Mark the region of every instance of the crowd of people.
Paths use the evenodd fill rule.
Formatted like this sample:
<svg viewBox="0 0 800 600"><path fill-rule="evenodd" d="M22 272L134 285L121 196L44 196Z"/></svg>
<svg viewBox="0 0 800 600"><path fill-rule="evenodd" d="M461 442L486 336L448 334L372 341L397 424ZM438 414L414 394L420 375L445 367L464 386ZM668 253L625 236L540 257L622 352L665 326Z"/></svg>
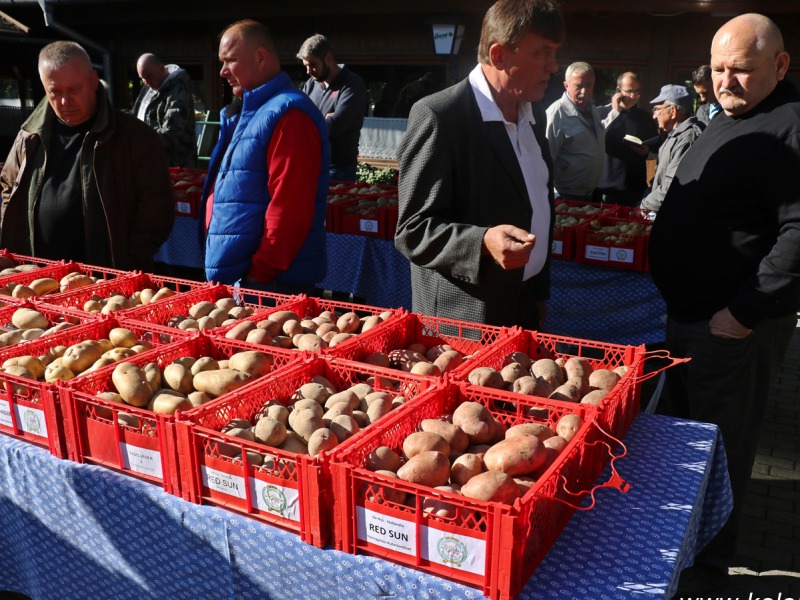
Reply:
<svg viewBox="0 0 800 600"><path fill-rule="evenodd" d="M723 25L710 42L710 63L695 70L692 80L697 99L680 83L666 83L647 108L640 106L642 83L635 71L621 73L609 105L593 105L595 74L588 62L574 62L565 71L563 96L547 108L540 105L551 77L558 72L557 53L568 32L556 0L499 0L485 13L475 67L463 81L414 102L400 148L399 211L395 246L410 261L414 312L488 324L538 329L545 325L550 286L550 250L556 197L641 207L656 214L650 246L651 274L667 306L666 346L674 356L692 360L668 371L664 404L672 414L718 424L725 444L734 499L733 516L680 580L683 591L696 591L724 577L736 548L737 530L764 410L763 393L786 352L800 306L800 93L785 79L790 59L776 24L760 14L739 15ZM25 255L74 260L117 268L149 270L155 252L170 233L175 211L167 166L193 166L197 160L191 80L183 69L146 52L136 63L143 86L131 113L114 109L86 51L76 42L53 42L40 51L38 68L46 96L20 130L0 175L0 247ZM354 180L360 130L368 102L364 80L337 61L331 41L318 34L307 39L296 54L310 77L300 91L282 68L275 40L263 23L245 19L228 25L219 39L220 76L230 85L235 99L221 111L220 135L211 156L203 196L202 219L207 280L282 293L311 293L326 274L325 208L331 179ZM658 156L652 185L646 185L646 159Z"/></svg>

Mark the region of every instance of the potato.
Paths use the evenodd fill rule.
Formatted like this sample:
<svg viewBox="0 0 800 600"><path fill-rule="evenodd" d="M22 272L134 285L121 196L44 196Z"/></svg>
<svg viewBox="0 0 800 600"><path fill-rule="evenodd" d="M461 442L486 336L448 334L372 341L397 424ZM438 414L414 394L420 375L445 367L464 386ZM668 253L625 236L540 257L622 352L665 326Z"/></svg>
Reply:
<svg viewBox="0 0 800 600"><path fill-rule="evenodd" d="M193 376L202 371L210 371L219 369L219 365L218 361L208 356L198 358L190 367L191 375Z"/></svg>
<svg viewBox="0 0 800 600"><path fill-rule="evenodd" d="M188 313L192 318L197 319L208 316L211 312L217 308L214 303L204 300L194 304L188 309Z"/></svg>
<svg viewBox="0 0 800 600"><path fill-rule="evenodd" d="M280 449L295 453L306 454L308 453L308 447L306 442L296 433L291 431L287 433L287 437L283 444L280 447Z"/></svg>
<svg viewBox="0 0 800 600"><path fill-rule="evenodd" d="M149 384L153 392L154 393L162 388L162 375L161 370L157 363L151 362L143 366L142 369Z"/></svg>
<svg viewBox="0 0 800 600"><path fill-rule="evenodd" d="M370 315L361 320L359 331L363 333L369 330L379 324L383 321L379 315Z"/></svg>
<svg viewBox="0 0 800 600"><path fill-rule="evenodd" d="M360 405L361 401L357 394L353 391L348 389L341 392L334 393L327 398L324 404L325 408L328 409L332 408L335 404L344 403L349 407L350 413Z"/></svg>
<svg viewBox="0 0 800 600"><path fill-rule="evenodd" d="M4 361L3 368L6 368L12 366L21 366L25 368L37 379L41 379L45 373L45 366L39 358L31 355L25 355L11 358Z"/></svg>
<svg viewBox="0 0 800 600"><path fill-rule="evenodd" d="M589 378L593 370L591 365L588 360L582 357L571 357L564 363L564 368L568 381L572 379L581 381L580 396L585 395L589 390Z"/></svg>
<svg viewBox="0 0 800 600"><path fill-rule="evenodd" d="M475 444L482 444L491 440L494 433L493 424L493 417L486 407L476 402L464 402L455 409L452 419L453 423L464 431L470 439L470 443Z"/></svg>
<svg viewBox="0 0 800 600"><path fill-rule="evenodd" d="M513 362L504 366L500 373L501 376L506 383L513 384L518 379L529 375L529 371L523 367L523 365L517 362Z"/></svg>
<svg viewBox="0 0 800 600"><path fill-rule="evenodd" d="M287 319L283 324L281 328L284 334L290 337L294 337L295 335L299 335L304 333L308 333L308 331L304 329L299 320L291 319Z"/></svg>
<svg viewBox="0 0 800 600"><path fill-rule="evenodd" d="M519 351L510 354L506 357L504 361L504 365L507 365L511 363L518 363L522 365L526 370L530 370L532 363L531 359L526 353Z"/></svg>
<svg viewBox="0 0 800 600"><path fill-rule="evenodd" d="M382 486L377 486L378 494L380 495L370 497L370 501L379 501L381 497L386 502L402 505L405 502L407 494L405 491L393 486ZM393 471L383 469L385 470L376 470L375 472L386 477L397 478L397 473Z"/></svg>
<svg viewBox="0 0 800 600"><path fill-rule="evenodd" d="M421 431L410 434L403 442L403 454L409 459L423 452L430 451L435 451L443 453L446 457L450 455L450 447L446 440L439 434L427 431Z"/></svg>
<svg viewBox="0 0 800 600"><path fill-rule="evenodd" d="M556 434L549 426L538 423L522 423L511 427L505 432L505 438L507 439L521 435L534 435L543 441L556 435Z"/></svg>
<svg viewBox="0 0 800 600"><path fill-rule="evenodd" d="M447 352L455 351L451 345L447 344L440 344L431 347L426 350L424 354L427 359L432 362L435 362L438 357Z"/></svg>
<svg viewBox="0 0 800 600"><path fill-rule="evenodd" d="M304 384L296 390L292 397L295 398L302 398L314 400L316 402L321 405L325 403L328 398L334 393L333 389L317 382L311 382Z"/></svg>
<svg viewBox="0 0 800 600"><path fill-rule="evenodd" d="M630 370L630 367L624 365L620 365L612 371L617 374L621 377L620 378L624 377L626 373Z"/></svg>
<svg viewBox="0 0 800 600"><path fill-rule="evenodd" d="M549 381L543 378L525 375L521 377L513 382L511 390L516 393L547 398L556 389Z"/></svg>
<svg viewBox="0 0 800 600"><path fill-rule="evenodd" d="M16 285L12 291L12 297L19 298L31 298L36 296L35 291L28 286L24 285Z"/></svg>
<svg viewBox="0 0 800 600"><path fill-rule="evenodd" d="M400 467L402 463L401 457L391 448L387 446L380 446L371 451L366 457L364 467L371 471L375 471L386 470L396 472Z"/></svg>
<svg viewBox="0 0 800 600"><path fill-rule="evenodd" d="M608 391L614 388L621 378L617 373L606 369L596 369L598 370L593 370L589 376L588 383L590 388Z"/></svg>
<svg viewBox="0 0 800 600"><path fill-rule="evenodd" d="M194 408L202 405L212 400L212 398L207 394L203 392L199 392L195 391L188 394L187 398Z"/></svg>
<svg viewBox="0 0 800 600"><path fill-rule="evenodd" d="M163 287L158 290L155 293L151 298L149 302L156 302L173 296L177 293L170 288L166 287Z"/></svg>
<svg viewBox="0 0 800 600"><path fill-rule="evenodd" d="M338 417L343 415L351 417L353 411L347 403L339 402L334 405L324 413L322 417L326 427L330 427L331 422Z"/></svg>
<svg viewBox="0 0 800 600"><path fill-rule="evenodd" d="M533 435L523 435L508 438L492 446L483 457L483 461L488 470L502 471L512 476L529 474L542 465L546 459L546 452L541 440Z"/></svg>
<svg viewBox="0 0 800 600"><path fill-rule="evenodd" d="M268 320L273 321L279 323L281 327L284 322L291 319L291 320L302 321L301 317L292 311L286 310L280 310L272 313L267 317Z"/></svg>
<svg viewBox="0 0 800 600"><path fill-rule="evenodd" d="M28 308L19 308L12 314L12 324L19 329L48 328L50 324L47 318L36 310Z"/></svg>
<svg viewBox="0 0 800 600"><path fill-rule="evenodd" d="M119 359L113 358L109 356L102 356L86 369L82 372L85 373L96 371L105 367L109 365L114 364L125 359Z"/></svg>
<svg viewBox="0 0 800 600"><path fill-rule="evenodd" d="M577 379L571 379L560 386L550 394L549 398L559 400L570 402L579 402L581 397L581 392L582 382Z"/></svg>
<svg viewBox="0 0 800 600"><path fill-rule="evenodd" d="M478 367L469 372L468 378L470 384L498 389L504 389L506 384L500 372L490 367Z"/></svg>
<svg viewBox="0 0 800 600"><path fill-rule="evenodd" d="M331 430L326 428L321 428L314 431L311 435L308 442L308 453L314 457L322 452L328 452L334 449L339 443L337 438Z"/></svg>
<svg viewBox="0 0 800 600"><path fill-rule="evenodd" d="M353 333L358 331L360 324L360 317L354 312L348 312L337 318L336 325L340 332L345 333Z"/></svg>
<svg viewBox="0 0 800 600"><path fill-rule="evenodd" d="M0 334L0 346L4 347L13 345L23 340L23 332L26 330L19 329L15 329L10 331Z"/></svg>
<svg viewBox="0 0 800 600"><path fill-rule="evenodd" d="M457 517L461 509L449 501L433 496L428 496L424 498L422 506L424 515L433 515L447 519L453 519ZM433 489L458 493L453 486L438 486Z"/></svg>
<svg viewBox="0 0 800 600"><path fill-rule="evenodd" d="M254 428L254 433L256 441L269 446L279 447L284 442L287 436L287 431L285 426L282 422L270 417L262 417L256 424Z"/></svg>
<svg viewBox="0 0 800 600"><path fill-rule="evenodd" d="M162 414L174 415L177 410L190 410L194 407L189 400L184 396L168 390L162 390L154 395L149 406L150 410L157 413Z"/></svg>
<svg viewBox="0 0 800 600"><path fill-rule="evenodd" d="M105 358L110 360L111 362L115 362L128 359L136 355L136 352L129 348L120 347L118 348L113 348L105 352L101 355L101 359ZM93 365L97 364L97 360Z"/></svg>
<svg viewBox="0 0 800 600"><path fill-rule="evenodd" d="M364 362L368 364L385 368L390 368L390 362L389 357L386 353L376 352L372 353L365 357Z"/></svg>
<svg viewBox="0 0 800 600"><path fill-rule="evenodd" d="M452 482L462 486L468 482L473 477L486 470L484 462L478 455L470 453L464 453L454 460L451 467L450 478Z"/></svg>
<svg viewBox="0 0 800 600"><path fill-rule="evenodd" d="M101 357L101 349L97 344L91 341L84 341L73 345L67 348L62 358L63 364L75 373L81 373L88 368L97 360Z"/></svg>
<svg viewBox="0 0 800 600"><path fill-rule="evenodd" d="M257 378L269 373L272 369L273 360L271 356L259 351L244 351L233 354L229 359L229 368L238 370L248 374L251 378Z"/></svg>
<svg viewBox="0 0 800 600"><path fill-rule="evenodd" d="M247 333L245 340L247 342L253 344L268 346L273 346L273 337L265 329L256 328Z"/></svg>
<svg viewBox="0 0 800 600"><path fill-rule="evenodd" d="M131 307L131 304L128 298L123 295L120 294L111 296L107 299L101 311L102 314L107 314L126 309Z"/></svg>
<svg viewBox="0 0 800 600"><path fill-rule="evenodd" d="M608 393L605 389L597 389L593 390L581 398L580 403L583 404L598 405L605 398Z"/></svg>
<svg viewBox="0 0 800 600"><path fill-rule="evenodd" d="M438 367L443 374L451 371L459 367L463 362L463 355L459 352L455 350L448 350L443 352L437 357L435 359L433 364Z"/></svg>
<svg viewBox="0 0 800 600"><path fill-rule="evenodd" d="M484 501L493 501L511 505L521 494L518 486L513 477L501 471L488 470L475 476L462 486L461 490L461 494L466 497Z"/></svg>
<svg viewBox="0 0 800 600"><path fill-rule="evenodd" d="M419 353L405 349L396 349L389 352L388 356L390 364L390 368L402 370L409 373L411 369L417 362L426 362L425 357Z"/></svg>
<svg viewBox="0 0 800 600"><path fill-rule="evenodd" d="M355 334L342 332L340 333L336 333L329 338L331 339L321 338L328 343L328 347L333 347L337 345L345 342L355 336Z"/></svg>
<svg viewBox="0 0 800 600"><path fill-rule="evenodd" d="M225 335L227 339L246 340L248 333L257 327L254 322L245 320L233 326Z"/></svg>
<svg viewBox="0 0 800 600"><path fill-rule="evenodd" d="M88 275L78 272L70 272L59 280L59 291L64 292L95 284L94 280Z"/></svg>
<svg viewBox="0 0 800 600"><path fill-rule="evenodd" d="M450 473L450 464L446 455L440 452L434 451L424 451L412 457L403 465L397 471L398 478L412 483L434 487L446 484L449 479Z"/></svg>
<svg viewBox="0 0 800 600"><path fill-rule="evenodd" d="M173 363L166 366L163 370L162 378L167 387L182 394L187 395L195 390L193 384L193 377L191 370L180 364Z"/></svg>
<svg viewBox="0 0 800 600"><path fill-rule="evenodd" d="M117 365L112 374L112 381L117 391L126 403L138 407L146 407L153 395L153 391L149 384L144 371L134 364L127 362L122 362Z"/></svg>
<svg viewBox="0 0 800 600"><path fill-rule="evenodd" d="M438 419L425 419L420 423L420 427L423 432L431 432L439 435L448 443L450 450L450 455L453 456L463 454L469 445L469 438L465 432L459 427L449 422Z"/></svg>
<svg viewBox="0 0 800 600"><path fill-rule="evenodd" d="M44 373L44 378L46 382L65 381L69 380L75 377L75 374L61 363L52 363L46 367Z"/></svg>
<svg viewBox="0 0 800 600"><path fill-rule="evenodd" d="M300 350L315 352L317 352L328 347L328 343L319 336L313 333L309 333L305 334L301 334L295 346Z"/></svg>
<svg viewBox="0 0 800 600"><path fill-rule="evenodd" d="M369 403L366 412L368 423L374 423L391 411L393 409L391 398L385 398L383 399L377 399Z"/></svg>
<svg viewBox="0 0 800 600"><path fill-rule="evenodd" d="M441 369L433 363L429 363L425 361L421 361L414 364L411 369L409 373L425 376L429 376L438 377L442 375Z"/></svg>
<svg viewBox="0 0 800 600"><path fill-rule="evenodd" d="M540 378L551 384L554 389L563 384L566 380L563 370L553 359L546 358L535 361L530 368L531 375L536 378Z"/></svg>
<svg viewBox="0 0 800 600"><path fill-rule="evenodd" d="M361 429L357 422L352 416L346 415L339 415L330 422L329 428L335 435L339 443L340 443L351 437Z"/></svg>
<svg viewBox="0 0 800 600"><path fill-rule="evenodd" d="M29 286L33 291L36 296L41 296L59 288L59 282L54 279L49 277L39 278L32 281Z"/></svg>
<svg viewBox="0 0 800 600"><path fill-rule="evenodd" d="M297 435L308 445L311 438L311 436L316 430L324 428L324 423L321 415L317 414L313 409L303 409L295 413L290 414L290 425Z"/></svg>
<svg viewBox="0 0 800 600"><path fill-rule="evenodd" d="M570 414L566 414L560 418L556 425L556 430L557 434L568 442L576 435L583 423L582 419L578 415Z"/></svg>
<svg viewBox="0 0 800 600"><path fill-rule="evenodd" d="M246 384L250 380L250 376L238 370L228 368L209 371L203 371L198 373L193 376L193 385L196 391L204 392L213 397L217 397L235 390Z"/></svg>

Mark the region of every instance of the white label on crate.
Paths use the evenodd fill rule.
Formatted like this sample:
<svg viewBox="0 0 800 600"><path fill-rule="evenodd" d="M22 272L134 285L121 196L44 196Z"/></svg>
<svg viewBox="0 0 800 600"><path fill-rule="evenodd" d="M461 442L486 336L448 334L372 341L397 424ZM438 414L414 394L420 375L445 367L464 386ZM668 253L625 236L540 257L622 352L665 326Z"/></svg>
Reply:
<svg viewBox="0 0 800 600"><path fill-rule="evenodd" d="M158 478L163 480L163 475L160 452L122 442L121 441L120 446L124 467L135 472Z"/></svg>
<svg viewBox="0 0 800 600"><path fill-rule="evenodd" d="M610 251L610 260L614 262L633 263L634 259L635 251L629 248L611 248Z"/></svg>
<svg viewBox="0 0 800 600"><path fill-rule="evenodd" d="M421 530L421 550L422 558L448 567L458 569L482 576L485 574L486 552L486 544L484 540L461 534L457 534L423 526Z"/></svg>
<svg viewBox="0 0 800 600"><path fill-rule="evenodd" d="M221 493L241 499L246 499L246 491L244 485L244 478L240 476L234 475L202 465L201 467L202 479L204 486Z"/></svg>
<svg viewBox="0 0 800 600"><path fill-rule="evenodd" d="M597 260L602 261L609 261L609 251L608 247L599 246L587 245L585 249L585 257L589 259Z"/></svg>
<svg viewBox="0 0 800 600"><path fill-rule="evenodd" d="M563 240L553 240L551 246L551 253L560 255L563 254Z"/></svg>
<svg viewBox="0 0 800 600"><path fill-rule="evenodd" d="M414 522L403 520L357 506L357 533L358 539L398 552L414 556L416 555L416 527Z"/></svg>
<svg viewBox="0 0 800 600"><path fill-rule="evenodd" d="M300 522L299 505L299 493L297 489L280 486L251 477L251 497L256 508L262 511L273 513L282 518L288 519L296 522Z"/></svg>
<svg viewBox="0 0 800 600"><path fill-rule="evenodd" d="M178 212L184 214L191 214L191 206L189 203L185 202L176 202L177 213Z"/></svg>
<svg viewBox="0 0 800 600"><path fill-rule="evenodd" d="M360 231L372 233L377 233L379 228L377 220L360 219L359 223Z"/></svg>
<svg viewBox="0 0 800 600"><path fill-rule="evenodd" d="M42 410L30 407L14 404L15 415L17 423L21 430L29 434L36 435L47 439L47 429L45 415ZM9 401L3 400L0 403L0 424L13 429Z"/></svg>

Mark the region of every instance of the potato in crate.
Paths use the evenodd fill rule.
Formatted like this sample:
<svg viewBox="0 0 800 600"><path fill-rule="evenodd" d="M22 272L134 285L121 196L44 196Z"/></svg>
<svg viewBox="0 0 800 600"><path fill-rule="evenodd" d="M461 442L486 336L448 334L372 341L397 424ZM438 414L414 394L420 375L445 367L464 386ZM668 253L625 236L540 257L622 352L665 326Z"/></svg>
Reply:
<svg viewBox="0 0 800 600"><path fill-rule="evenodd" d="M187 411L221 397L296 359L296 355L279 349L254 350L253 346L232 340L215 339L197 331L189 337L136 356L63 384L61 393L74 424L74 438L69 457L77 462L99 464L161 486L168 492L180 496L179 460L175 435L175 410ZM128 321L123 325L132 326L133 322Z"/></svg>
<svg viewBox="0 0 800 600"><path fill-rule="evenodd" d="M527 398L512 401L509 393L450 383L431 392L411 410L391 415L333 457L331 468L334 488L335 548L348 552L377 556L476 587L489 598L513 598L527 581L572 514L576 505L601 474L608 452L595 425L596 406L556 404L545 399Z"/></svg>
<svg viewBox="0 0 800 600"><path fill-rule="evenodd" d="M652 222L646 219L624 218L602 215L597 218L580 224L576 230L577 238L575 260L579 262L642 271L646 270L647 261L646 256L649 233L652 227Z"/></svg>
<svg viewBox="0 0 800 600"><path fill-rule="evenodd" d="M225 399L178 416L178 424L184 497L193 502L220 506L298 533L303 541L322 548L330 541L332 526L332 503L329 466L330 457L371 428L376 421L401 410L411 409L434 382L422 377L389 371L337 358L314 356L307 361L289 366L260 383L234 392Z"/></svg>
<svg viewBox="0 0 800 600"><path fill-rule="evenodd" d="M35 326L43 327L49 322L53 332L33 339L18 341L0 350L2 389L0 393L0 431L49 449L58 458L68 458L73 431L71 417L64 408L58 384L61 380L77 378L84 372L120 359L126 355L145 350L187 335L180 332L161 332L155 327L131 328L135 338L126 337L124 346L116 344L117 338L110 332L120 325L117 320L83 313L56 306L28 304L24 307L3 309L0 314L4 323L8 317L17 329L2 335L16 335L19 331L28 332Z"/></svg>
<svg viewBox="0 0 800 600"><path fill-rule="evenodd" d="M617 438L623 437L638 413L644 361L647 355L644 346L627 346L560 336L525 330L519 330L498 343L473 362L469 370L460 370L453 379L482 387L504 389L516 397L533 396L549 398L555 402L593 404L599 407L598 421L604 429ZM577 379L580 385L572 385Z"/></svg>
<svg viewBox="0 0 800 600"><path fill-rule="evenodd" d="M367 333L380 330L397 320L404 311L310 297L304 297L291 304L282 305L278 310L255 314L237 323L225 325L214 331L214 335L223 335L228 338L245 340L253 343L271 345L326 354L331 353L343 358L352 358L357 352L358 344Z"/></svg>
<svg viewBox="0 0 800 600"><path fill-rule="evenodd" d="M19 298L49 298L79 285L94 285L99 281L127 276L129 272L103 268L71 262L39 265L35 263L28 264L20 271L0 277L0 293Z"/></svg>
<svg viewBox="0 0 800 600"><path fill-rule="evenodd" d="M554 201L554 209L555 217L553 237L551 244L551 253L553 257L571 261L575 257L576 243L576 231L579 224L605 214L612 214L611 208L602 204L579 201L563 198L559 198Z"/></svg>

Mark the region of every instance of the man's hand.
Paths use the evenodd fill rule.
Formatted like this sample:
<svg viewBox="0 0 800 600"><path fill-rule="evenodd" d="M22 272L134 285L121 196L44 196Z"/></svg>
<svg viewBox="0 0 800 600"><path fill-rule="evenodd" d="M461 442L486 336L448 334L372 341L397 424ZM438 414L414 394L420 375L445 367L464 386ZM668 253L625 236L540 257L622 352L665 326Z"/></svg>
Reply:
<svg viewBox="0 0 800 600"><path fill-rule="evenodd" d="M483 243L486 251L498 265L507 270L524 267L528 260L535 243L535 236L527 231L511 225L500 225L488 229L484 236Z"/></svg>
<svg viewBox="0 0 800 600"><path fill-rule="evenodd" d="M751 334L752 330L744 326L735 319L728 308L724 308L713 315L710 321L710 332L714 335L719 337L735 339L741 339L746 337Z"/></svg>

